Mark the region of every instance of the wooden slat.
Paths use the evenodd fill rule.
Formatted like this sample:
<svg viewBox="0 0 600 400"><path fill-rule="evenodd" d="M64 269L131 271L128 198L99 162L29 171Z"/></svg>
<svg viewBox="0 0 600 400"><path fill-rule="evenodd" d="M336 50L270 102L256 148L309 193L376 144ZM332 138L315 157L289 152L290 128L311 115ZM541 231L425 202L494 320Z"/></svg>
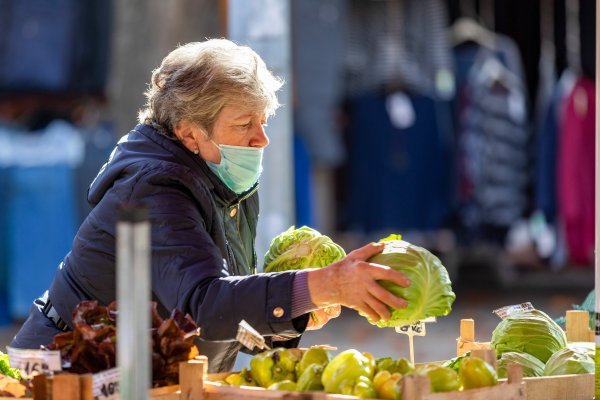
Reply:
<svg viewBox="0 0 600 400"><path fill-rule="evenodd" d="M205 356L203 359L196 359L185 362L179 363L179 378L181 394L181 399L188 399L201 400L204 398L203 393L203 381L206 375L208 362Z"/></svg>
<svg viewBox="0 0 600 400"><path fill-rule="evenodd" d="M93 378L92 374L84 374L80 376L80 390L81 400L94 400L93 391Z"/></svg>
<svg viewBox="0 0 600 400"><path fill-rule="evenodd" d="M594 396L594 374L582 374L580 375L546 376L542 377L532 377L524 378L528 400L591 400Z"/></svg>
<svg viewBox="0 0 600 400"><path fill-rule="evenodd" d="M566 313L566 334L568 342L589 342L594 341L594 333L589 326L589 313L584 310L568 310Z"/></svg>
<svg viewBox="0 0 600 400"><path fill-rule="evenodd" d="M79 400L81 395L80 382L79 374L65 373L60 374L56 374L52 379L52 398L58 400Z"/></svg>

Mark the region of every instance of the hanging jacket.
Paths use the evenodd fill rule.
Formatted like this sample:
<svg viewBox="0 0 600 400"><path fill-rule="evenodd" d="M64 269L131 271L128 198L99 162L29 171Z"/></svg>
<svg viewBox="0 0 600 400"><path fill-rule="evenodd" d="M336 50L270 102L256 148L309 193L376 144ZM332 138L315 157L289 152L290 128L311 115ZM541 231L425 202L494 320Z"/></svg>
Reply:
<svg viewBox="0 0 600 400"><path fill-rule="evenodd" d="M208 356L210 372L228 371L232 368L241 345L234 341L239 321L243 319L266 337L277 335L287 338L297 338L306 325L307 318L291 319L291 297L294 272L251 275L256 272L256 256L254 250L258 209L257 185L240 196L228 189L208 168L204 161L184 148L179 141L170 139L147 125L138 125L121 140L90 186L88 200L93 208L76 235L72 248L61 264L48 292L48 296L60 317L71 327L71 312L81 300L94 299L105 305L116 299L115 245L117 210L121 204L140 204L148 210L151 226L151 287L153 299L159 303L159 310L164 318L175 308L190 314L201 330L198 346L200 353ZM38 339L41 343L33 343L34 347L52 342L52 337ZM34 306L31 313L38 312Z"/></svg>

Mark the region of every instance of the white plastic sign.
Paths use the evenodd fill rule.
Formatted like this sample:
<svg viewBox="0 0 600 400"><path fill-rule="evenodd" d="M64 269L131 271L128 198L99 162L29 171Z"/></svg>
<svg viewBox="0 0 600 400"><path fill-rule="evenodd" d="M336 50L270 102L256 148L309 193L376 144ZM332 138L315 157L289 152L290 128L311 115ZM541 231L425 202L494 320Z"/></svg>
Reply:
<svg viewBox="0 0 600 400"><path fill-rule="evenodd" d="M519 304L506 306L495 310L492 312L503 320L509 316L517 314L526 311L535 310L531 302L527 302Z"/></svg>
<svg viewBox="0 0 600 400"><path fill-rule="evenodd" d="M60 351L22 349L7 347L7 353L11 367L19 369L23 377L27 379L39 374L51 374L62 369L61 362Z"/></svg>
<svg viewBox="0 0 600 400"><path fill-rule="evenodd" d="M93 375L92 380L92 385L93 395L95 400L115 400L119 399L120 392L119 389L119 382L120 376L117 368L113 368Z"/></svg>

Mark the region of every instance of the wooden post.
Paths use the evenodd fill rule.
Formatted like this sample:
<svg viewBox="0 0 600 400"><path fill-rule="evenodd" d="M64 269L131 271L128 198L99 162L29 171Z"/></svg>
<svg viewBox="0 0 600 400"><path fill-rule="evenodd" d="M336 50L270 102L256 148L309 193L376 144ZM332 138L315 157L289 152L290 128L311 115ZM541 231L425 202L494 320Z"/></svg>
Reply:
<svg viewBox="0 0 600 400"><path fill-rule="evenodd" d="M78 374L66 373L62 373L60 374L56 374L52 379L52 399L69 400L80 400L80 379Z"/></svg>
<svg viewBox="0 0 600 400"><path fill-rule="evenodd" d="M589 326L589 315L588 311L582 310L568 310L566 313L566 337L569 342L587 342L594 341L594 333Z"/></svg>
<svg viewBox="0 0 600 400"><path fill-rule="evenodd" d="M430 380L428 376L415 375L405 375L402 380L402 400L421 400L427 395L431 393L431 387Z"/></svg>
<svg viewBox="0 0 600 400"><path fill-rule="evenodd" d="M474 319L461 319L460 324L460 336L457 342L457 357L465 353L470 350L470 346L464 344L474 342Z"/></svg>
<svg viewBox="0 0 600 400"><path fill-rule="evenodd" d="M80 396L81 400L94 400L93 391L93 378L92 374L84 374L80 376L80 388L81 392Z"/></svg>
<svg viewBox="0 0 600 400"><path fill-rule="evenodd" d="M496 354L495 350L491 349L473 349L471 352L471 356L480 358L490 364L494 369L495 370L497 369L496 360Z"/></svg>
<svg viewBox="0 0 600 400"><path fill-rule="evenodd" d="M507 380L509 384L512 383L520 383L522 382L523 374L523 370L521 366L517 364L513 363L509 363L507 367Z"/></svg>
<svg viewBox="0 0 600 400"><path fill-rule="evenodd" d="M199 356L194 359L186 362L181 362L179 365L179 379L181 392L180 399L183 400L200 400L204 399L203 381L207 378L206 377L208 362L206 356Z"/></svg>
<svg viewBox="0 0 600 400"><path fill-rule="evenodd" d="M48 389L48 378L44 375L37 375L32 378L33 390L33 400L47 400L49 396L47 395Z"/></svg>

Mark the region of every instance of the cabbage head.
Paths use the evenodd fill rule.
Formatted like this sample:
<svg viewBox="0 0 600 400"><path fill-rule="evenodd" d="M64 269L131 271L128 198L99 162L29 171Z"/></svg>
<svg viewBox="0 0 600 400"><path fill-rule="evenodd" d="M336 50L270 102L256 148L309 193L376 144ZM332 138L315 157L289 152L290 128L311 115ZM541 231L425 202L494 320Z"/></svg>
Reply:
<svg viewBox="0 0 600 400"><path fill-rule="evenodd" d="M565 332L546 314L542 311L538 310L527 310L508 316L497 325L492 334L491 345L496 351L499 357L506 352L519 352L529 354L537 358L545 364L552 354L566 347L567 344Z"/></svg>
<svg viewBox="0 0 600 400"><path fill-rule="evenodd" d="M544 373L544 363L538 359L526 353L512 352L504 352L497 361L497 370L499 378L506 378L507 374L508 364L511 363L521 365L524 377L531 377L542 376Z"/></svg>
<svg viewBox="0 0 600 400"><path fill-rule="evenodd" d="M406 299L408 303L407 308L390 309L392 315L390 319L386 321L381 320L375 324L380 327L404 326L429 317L446 316L451 310L451 306L456 297L452 289L448 273L438 258L426 249L414 245L402 240L386 238L382 240L385 244L384 250L369 259L369 262L387 266L401 272L410 279L411 284L406 288L397 285L389 281L380 281L381 286L397 296Z"/></svg>
<svg viewBox="0 0 600 400"><path fill-rule="evenodd" d="M320 234L317 230L304 226L297 229L293 226L276 237L272 240L269 248L264 257L263 272L278 272L282 271L324 267L343 258L346 254L342 247L335 243L327 236Z"/></svg>
<svg viewBox="0 0 600 400"><path fill-rule="evenodd" d="M558 351L551 356L546 364L544 371L544 375L549 375L586 374L595 372L594 358L595 354L594 342L574 342L568 344L566 348Z"/></svg>

